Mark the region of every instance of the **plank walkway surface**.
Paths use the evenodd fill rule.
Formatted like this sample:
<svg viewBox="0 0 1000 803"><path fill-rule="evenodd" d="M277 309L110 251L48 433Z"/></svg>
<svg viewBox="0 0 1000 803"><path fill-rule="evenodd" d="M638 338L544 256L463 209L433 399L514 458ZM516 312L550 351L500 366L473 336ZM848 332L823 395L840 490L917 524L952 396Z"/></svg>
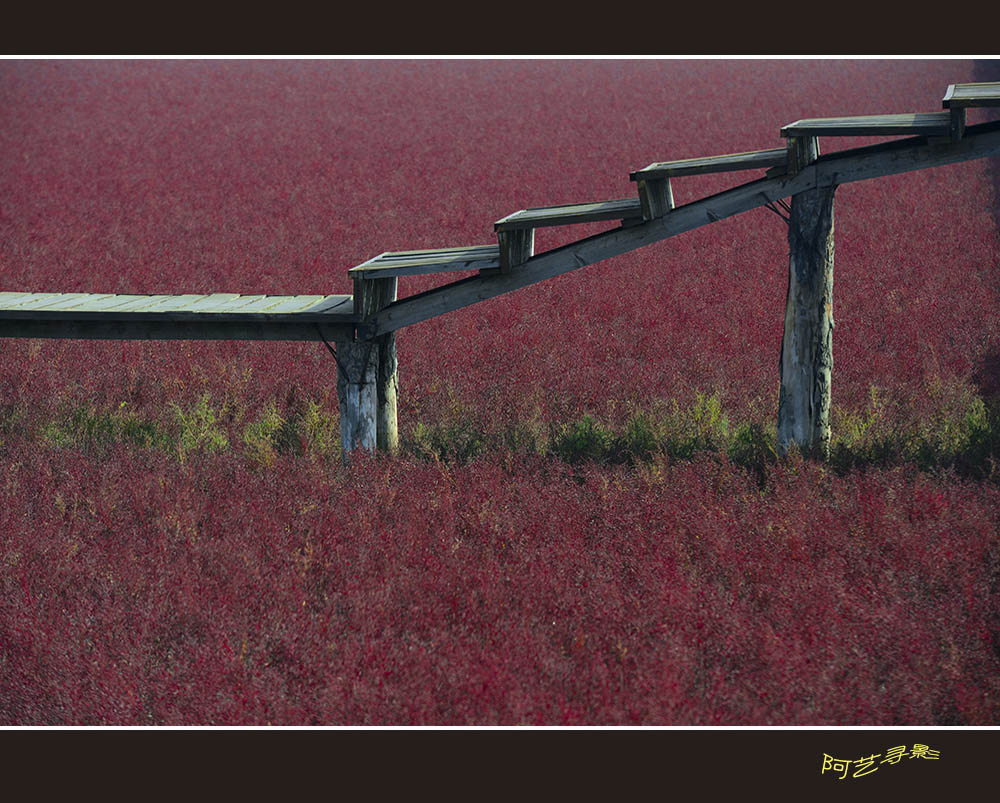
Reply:
<svg viewBox="0 0 1000 803"><path fill-rule="evenodd" d="M950 136L951 117L948 112L928 113L896 114L805 119L784 126L781 130L781 137L802 136L889 136L893 135Z"/></svg>
<svg viewBox="0 0 1000 803"><path fill-rule="evenodd" d="M500 257L499 244L394 252L385 252L350 269L349 274L371 279L385 277L414 275L458 271L492 269L500 267Z"/></svg>
<svg viewBox="0 0 1000 803"><path fill-rule="evenodd" d="M307 340L322 339L327 330L337 335L357 322L352 295L246 295L227 293L167 295L134 295L75 293L0 292L0 337L60 337L144 339L268 339Z"/></svg>
<svg viewBox="0 0 1000 803"><path fill-rule="evenodd" d="M494 222L494 228L496 232L611 220L621 220L640 219L642 215L638 198L625 199L523 209Z"/></svg>
<svg viewBox="0 0 1000 803"><path fill-rule="evenodd" d="M781 166L787 163L787 150L783 148L765 150L653 163L629 174L632 181L724 172L732 172L744 170Z"/></svg>

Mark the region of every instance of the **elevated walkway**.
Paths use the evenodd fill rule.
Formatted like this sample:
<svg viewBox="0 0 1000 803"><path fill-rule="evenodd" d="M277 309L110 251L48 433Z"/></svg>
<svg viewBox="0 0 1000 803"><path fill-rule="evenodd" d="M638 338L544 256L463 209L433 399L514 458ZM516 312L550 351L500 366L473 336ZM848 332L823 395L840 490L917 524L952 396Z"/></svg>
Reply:
<svg viewBox="0 0 1000 803"><path fill-rule="evenodd" d="M219 339L314 340L336 341L343 448L393 448L396 427L395 330L492 298L759 207L771 208L793 226L796 195L826 190L832 215L832 190L842 184L1000 154L1000 121L966 127L967 109L1000 107L1000 83L949 85L940 112L801 119L779 129L786 146L723 155L654 162L629 174L636 187L636 197L521 209L494 222L495 244L382 253L350 269L355 294L278 296L233 294L131 295L72 293L0 292L0 337L51 337L105 339ZM753 170L764 174L728 190L676 207L670 180L686 176ZM613 221L616 227L537 255L533 248L536 228ZM472 271L473 275L397 300L399 277ZM848 136L907 137L873 145L819 155L818 138ZM813 258L798 245L808 237L801 231L789 238L792 261ZM788 392L784 409L818 391L803 384ZM813 242L814 252L832 251L832 225L828 243ZM823 308L812 299L800 309Z"/></svg>
<svg viewBox="0 0 1000 803"><path fill-rule="evenodd" d="M355 314L352 295L313 295L279 296L227 294L133 295L71 293L22 293L0 292L0 336L81 338L88 339L228 339L305 340L338 339L352 330L359 319Z"/></svg>

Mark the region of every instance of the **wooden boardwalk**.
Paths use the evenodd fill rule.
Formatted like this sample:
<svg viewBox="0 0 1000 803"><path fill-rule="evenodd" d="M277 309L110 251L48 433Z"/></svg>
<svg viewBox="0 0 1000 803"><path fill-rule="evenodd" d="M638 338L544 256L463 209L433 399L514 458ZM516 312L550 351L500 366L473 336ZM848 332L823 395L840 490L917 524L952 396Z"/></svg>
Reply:
<svg viewBox="0 0 1000 803"><path fill-rule="evenodd" d="M480 301L495 297L718 221L813 189L835 186L915 170L942 166L1000 153L1000 125L1000 121L969 127L959 143L931 143L924 137L916 137L825 154L794 176L785 173L769 178L764 177L676 208L661 217L636 225L619 227L534 256L510 274L485 273L447 284L390 305L360 325L366 337L377 336Z"/></svg>
<svg viewBox="0 0 1000 803"><path fill-rule="evenodd" d="M0 336L99 339L224 339L301 340L341 339L352 334L357 320L351 295L314 295L280 296L228 294L136 295L64 293L1 292L0 297Z"/></svg>
<svg viewBox="0 0 1000 803"><path fill-rule="evenodd" d="M396 438L396 330L539 282L759 207L768 207L789 223L790 270L779 411L779 447L794 442L805 450L830 439L828 422L831 319L803 317L801 309L832 310L832 193L843 184L1000 154L1000 121L965 126L968 108L1000 108L1000 83L950 85L941 102L943 111L798 120L779 129L785 147L714 156L654 162L629 174L638 189L634 198L573 203L515 211L493 223L496 242L482 245L382 253L350 269L354 295L269 296L228 293L167 295L126 295L87 293L0 292L0 337L115 339L222 339L336 341L343 450L392 448ZM676 207L671 182L688 175L761 170L756 178L714 195ZM539 254L534 253L534 229L602 221L618 222L614 228ZM455 272L472 274L414 296L397 300L398 277ZM819 154L819 138L848 136L907 137L864 147ZM829 275L807 293L797 275ZM809 365L798 362L810 354L819 361Z"/></svg>

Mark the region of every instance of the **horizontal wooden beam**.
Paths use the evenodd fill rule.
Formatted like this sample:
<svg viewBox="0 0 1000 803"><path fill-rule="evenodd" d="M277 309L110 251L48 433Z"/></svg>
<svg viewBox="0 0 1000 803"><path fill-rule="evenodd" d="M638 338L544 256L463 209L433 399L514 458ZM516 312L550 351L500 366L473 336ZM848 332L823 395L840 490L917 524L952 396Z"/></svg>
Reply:
<svg viewBox="0 0 1000 803"><path fill-rule="evenodd" d="M297 320L304 315L307 320L325 320L328 316L343 317L352 315L352 297L348 295L299 295L293 296L236 294L232 293L161 295L13 292L0 292L0 318L35 318L84 319L107 316L113 318L167 320L236 314L238 318L269 322L281 320Z"/></svg>
<svg viewBox="0 0 1000 803"><path fill-rule="evenodd" d="M814 188L841 184L980 158L1000 152L1000 121L967 127L963 140L956 142L930 142L922 136L827 154L795 175L760 179L677 208L668 215L631 227L611 230L534 256L510 274L479 275L399 300L382 310L371 323L358 327L359 338L367 339L471 305L645 246L717 221Z"/></svg>
<svg viewBox="0 0 1000 803"><path fill-rule="evenodd" d="M56 338L110 340L263 340L290 341L353 340L355 335L355 324L342 322L329 323L303 322L256 322L249 320L235 320L219 321L193 319L163 320L111 320L106 318L78 319L2 318L0 322L0 338Z"/></svg>

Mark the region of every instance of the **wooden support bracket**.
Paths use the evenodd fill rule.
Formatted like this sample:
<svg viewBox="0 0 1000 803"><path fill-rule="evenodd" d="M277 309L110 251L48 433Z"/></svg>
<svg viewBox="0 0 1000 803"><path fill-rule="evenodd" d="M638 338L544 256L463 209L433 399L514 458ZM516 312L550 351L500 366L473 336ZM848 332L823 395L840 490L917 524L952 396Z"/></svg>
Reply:
<svg viewBox="0 0 1000 803"><path fill-rule="evenodd" d="M508 273L514 268L522 264L532 257L534 253L534 229L514 229L497 231L500 254L500 273Z"/></svg>
<svg viewBox="0 0 1000 803"><path fill-rule="evenodd" d="M637 183L641 208L644 221L648 221L663 217L675 207L672 190L669 178L657 178L655 179L639 179Z"/></svg>
<svg viewBox="0 0 1000 803"><path fill-rule="evenodd" d="M813 136L804 136L796 137L788 137L787 144L787 174L790 178L796 175L807 166L816 160L820 154L818 138Z"/></svg>
<svg viewBox="0 0 1000 803"><path fill-rule="evenodd" d="M953 107L950 109L951 115L951 126L950 131L951 137L951 141L956 142L960 140L964 134L966 123L966 107Z"/></svg>

